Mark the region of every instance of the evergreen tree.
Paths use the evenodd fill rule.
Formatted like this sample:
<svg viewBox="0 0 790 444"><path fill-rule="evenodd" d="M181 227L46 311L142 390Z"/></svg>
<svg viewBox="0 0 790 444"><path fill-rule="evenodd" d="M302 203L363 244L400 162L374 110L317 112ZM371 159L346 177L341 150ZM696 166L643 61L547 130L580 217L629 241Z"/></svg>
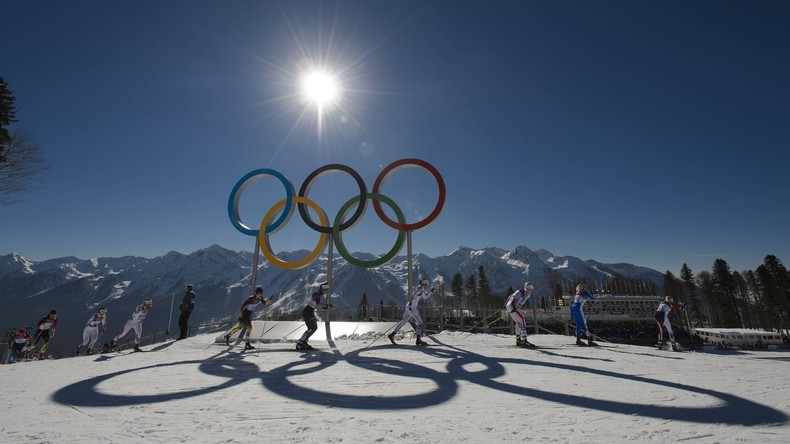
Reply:
<svg viewBox="0 0 790 444"><path fill-rule="evenodd" d="M734 328L738 328L742 327L741 318L737 308L738 304L735 294L735 284L727 262L722 259L716 259L713 264L712 277L714 288L715 301L719 306L719 313L721 317L721 327Z"/></svg>
<svg viewBox="0 0 790 444"><path fill-rule="evenodd" d="M774 278L778 292L778 300L779 306L777 307L783 322L783 324L786 328L790 323L790 296L790 274L787 269L777 257L773 255L767 255L764 260L764 264Z"/></svg>
<svg viewBox="0 0 790 444"><path fill-rule="evenodd" d="M363 293L363 295L359 304L358 311L358 318L361 320L366 320L368 317L368 299L366 293Z"/></svg>
<svg viewBox="0 0 790 444"><path fill-rule="evenodd" d="M750 292L746 281L742 274L735 271L732 275L735 297L737 303L737 307L741 317L742 325L746 328L755 328L753 305L749 296Z"/></svg>
<svg viewBox="0 0 790 444"><path fill-rule="evenodd" d="M489 308L493 308L495 305L490 285L485 272L484 268L481 264L478 268L478 297L481 302L481 307Z"/></svg>
<svg viewBox="0 0 790 444"><path fill-rule="evenodd" d="M755 327L767 330L771 329L769 320L770 315L767 310L758 276L754 271L750 270L744 274L744 278L748 287L748 290L754 302L754 309Z"/></svg>
<svg viewBox="0 0 790 444"><path fill-rule="evenodd" d="M465 293L464 290L464 285L462 276L460 273L456 273L453 277L451 283L451 293L455 298L457 302L458 311L460 319L463 319L463 313L464 305L463 301Z"/></svg>
<svg viewBox="0 0 790 444"><path fill-rule="evenodd" d="M0 163L6 160L4 154L5 150L11 142L11 135L7 128L12 123L16 122L15 98L7 83L1 75L0 78Z"/></svg>
<svg viewBox="0 0 790 444"><path fill-rule="evenodd" d="M762 288L763 300L770 315L769 321L772 325L772 328L786 329L790 323L788 318L790 314L790 302L787 301L790 294L790 277L787 270L778 258L772 255L765 256L764 263L756 271L759 280Z"/></svg>
<svg viewBox="0 0 790 444"><path fill-rule="evenodd" d="M683 286L681 281L677 278L674 275L671 271L666 271L664 275L663 286L665 296L669 296L673 297L676 301L680 301L680 297L683 293Z"/></svg>
<svg viewBox="0 0 790 444"><path fill-rule="evenodd" d="M687 305L687 309L691 319L696 325L700 326L704 325L705 318L702 313L705 311L701 305L701 300L698 293L697 286L694 281L693 273L686 263L681 266L680 278L683 288L683 298Z"/></svg>
<svg viewBox="0 0 790 444"><path fill-rule="evenodd" d="M477 286L477 282L474 275L470 275L466 282L466 291L469 308L477 317L481 317L480 308L480 302L478 294Z"/></svg>
<svg viewBox="0 0 790 444"><path fill-rule="evenodd" d="M707 309L706 318L709 319L711 327L722 327L718 310L718 305L715 300L714 287L712 276L710 272L706 271L703 271L697 274L696 281L697 285L700 289L702 294L702 298L705 304L704 305Z"/></svg>

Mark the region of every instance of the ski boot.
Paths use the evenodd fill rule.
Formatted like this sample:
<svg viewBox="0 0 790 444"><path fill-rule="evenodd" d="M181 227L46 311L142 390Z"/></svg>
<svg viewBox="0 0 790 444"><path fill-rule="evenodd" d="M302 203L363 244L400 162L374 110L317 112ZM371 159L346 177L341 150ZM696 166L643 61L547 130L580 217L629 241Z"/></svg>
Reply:
<svg viewBox="0 0 790 444"><path fill-rule="evenodd" d="M88 348L87 352L86 350L86 355L92 355L93 353L93 352L92 348Z"/></svg>
<svg viewBox="0 0 790 444"><path fill-rule="evenodd" d="M673 342L672 344L671 342L671 347L672 351L677 351L675 352L682 351L682 349L680 347L680 346Z"/></svg>
<svg viewBox="0 0 790 444"><path fill-rule="evenodd" d="M257 349L253 346L252 346L250 342L246 342L244 348L244 350L254 350Z"/></svg>
<svg viewBox="0 0 790 444"><path fill-rule="evenodd" d="M588 335L588 340L587 345L590 346L598 346L598 344L593 341L593 338L591 334L589 337Z"/></svg>
<svg viewBox="0 0 790 444"><path fill-rule="evenodd" d="M114 339L110 341L109 346L110 351L118 351L118 348L116 343Z"/></svg>
<svg viewBox="0 0 790 444"><path fill-rule="evenodd" d="M580 346L586 346L586 344L581 341L580 336L577 336L575 345Z"/></svg>
<svg viewBox="0 0 790 444"><path fill-rule="evenodd" d="M520 346L519 347L523 346L522 341L520 336L516 336L516 346Z"/></svg>
<svg viewBox="0 0 790 444"><path fill-rule="evenodd" d="M296 344L296 349L299 350L311 350L314 348L305 342L299 341Z"/></svg>
<svg viewBox="0 0 790 444"><path fill-rule="evenodd" d="M389 340L390 340L393 345L397 345L394 338L395 334L395 332L393 332L387 335L387 336Z"/></svg>
<svg viewBox="0 0 790 444"><path fill-rule="evenodd" d="M663 342L660 341L655 345L658 350L663 350L664 346Z"/></svg>
<svg viewBox="0 0 790 444"><path fill-rule="evenodd" d="M134 348L134 352L144 352L144 350L142 350L139 346L139 344L135 344Z"/></svg>
<svg viewBox="0 0 790 444"><path fill-rule="evenodd" d="M421 346L425 346L429 344L425 342L424 342L419 335L418 335L416 339L416 345Z"/></svg>
<svg viewBox="0 0 790 444"><path fill-rule="evenodd" d="M75 352L74 356L79 356L80 354L80 347L77 347Z"/></svg>
<svg viewBox="0 0 790 444"><path fill-rule="evenodd" d="M230 346L230 341L229 343L230 335L228 334L227 333L224 337L224 342L226 346Z"/></svg>
<svg viewBox="0 0 790 444"><path fill-rule="evenodd" d="M525 337L524 337L521 342L522 347L529 348L535 348L536 346L536 345L528 341L529 340Z"/></svg>

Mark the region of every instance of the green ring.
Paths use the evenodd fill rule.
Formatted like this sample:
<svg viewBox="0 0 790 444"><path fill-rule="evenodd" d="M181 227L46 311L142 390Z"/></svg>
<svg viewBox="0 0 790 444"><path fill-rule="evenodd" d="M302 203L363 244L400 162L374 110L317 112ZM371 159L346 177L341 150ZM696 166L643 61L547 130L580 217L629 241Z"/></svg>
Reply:
<svg viewBox="0 0 790 444"><path fill-rule="evenodd" d="M342 234L340 230L340 225L351 207L360 200L360 195L353 197L345 204L339 210L334 221L333 228L333 241L340 256L352 264L364 268L373 268L384 264L396 256L404 244L405 230L398 230L398 237L392 249L384 255L379 258L369 261L358 259L352 256L345 247L342 240ZM366 199L374 199L385 203L395 212L398 220L401 224L405 223L405 217L401 210L393 200L379 193L367 193Z"/></svg>

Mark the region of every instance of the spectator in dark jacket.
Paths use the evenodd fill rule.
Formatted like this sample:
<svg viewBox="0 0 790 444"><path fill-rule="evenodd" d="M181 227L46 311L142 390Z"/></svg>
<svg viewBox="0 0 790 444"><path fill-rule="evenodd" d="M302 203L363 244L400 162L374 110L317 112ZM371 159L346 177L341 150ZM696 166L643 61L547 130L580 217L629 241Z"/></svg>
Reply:
<svg viewBox="0 0 790 444"><path fill-rule="evenodd" d="M193 285L189 284L186 288L186 290L179 308L180 309L179 324L180 334L177 340L187 339L188 334L188 320L194 308L196 296L195 292L193 290Z"/></svg>

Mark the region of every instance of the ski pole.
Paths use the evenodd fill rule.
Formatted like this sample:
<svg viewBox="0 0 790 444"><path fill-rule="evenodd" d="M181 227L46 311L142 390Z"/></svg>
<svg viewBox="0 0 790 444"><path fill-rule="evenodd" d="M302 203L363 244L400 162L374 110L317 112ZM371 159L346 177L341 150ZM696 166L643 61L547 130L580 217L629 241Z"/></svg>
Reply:
<svg viewBox="0 0 790 444"><path fill-rule="evenodd" d="M492 316L496 315L497 313L496 312L489 315L477 322L472 326L468 329L464 330L464 332L470 332L475 329L479 327L478 326L484 322ZM497 321L502 318L501 317L501 313L500 316L495 319L492 323ZM483 327L487 327L490 323L487 325Z"/></svg>
<svg viewBox="0 0 790 444"><path fill-rule="evenodd" d="M693 341L693 332L689 317L688 312L688 311L684 309L685 316L686 318L689 331L690 341L694 342Z"/></svg>
<svg viewBox="0 0 790 444"><path fill-rule="evenodd" d="M291 334L295 332L299 329L306 325L306 322L303 322L297 327L282 337L282 339L287 339L287 337ZM316 318L312 318L311 320L314 319Z"/></svg>
<svg viewBox="0 0 790 444"><path fill-rule="evenodd" d="M502 319L501 315L495 319L482 327L483 330L487 329L486 328ZM473 334L475 333L471 332L471 331L475 329L479 323L484 321L480 321L469 329L469 334L463 338L467 338Z"/></svg>
<svg viewBox="0 0 790 444"><path fill-rule="evenodd" d="M363 350L370 346L371 345L379 339L384 336L398 324L394 324L389 328L388 328L385 332L378 336L376 338L363 348Z"/></svg>
<svg viewBox="0 0 790 444"><path fill-rule="evenodd" d="M263 336L267 333L273 329L277 326L277 325L276 321L270 328L261 333L260 340L262 340ZM265 324L264 325L265 327Z"/></svg>

